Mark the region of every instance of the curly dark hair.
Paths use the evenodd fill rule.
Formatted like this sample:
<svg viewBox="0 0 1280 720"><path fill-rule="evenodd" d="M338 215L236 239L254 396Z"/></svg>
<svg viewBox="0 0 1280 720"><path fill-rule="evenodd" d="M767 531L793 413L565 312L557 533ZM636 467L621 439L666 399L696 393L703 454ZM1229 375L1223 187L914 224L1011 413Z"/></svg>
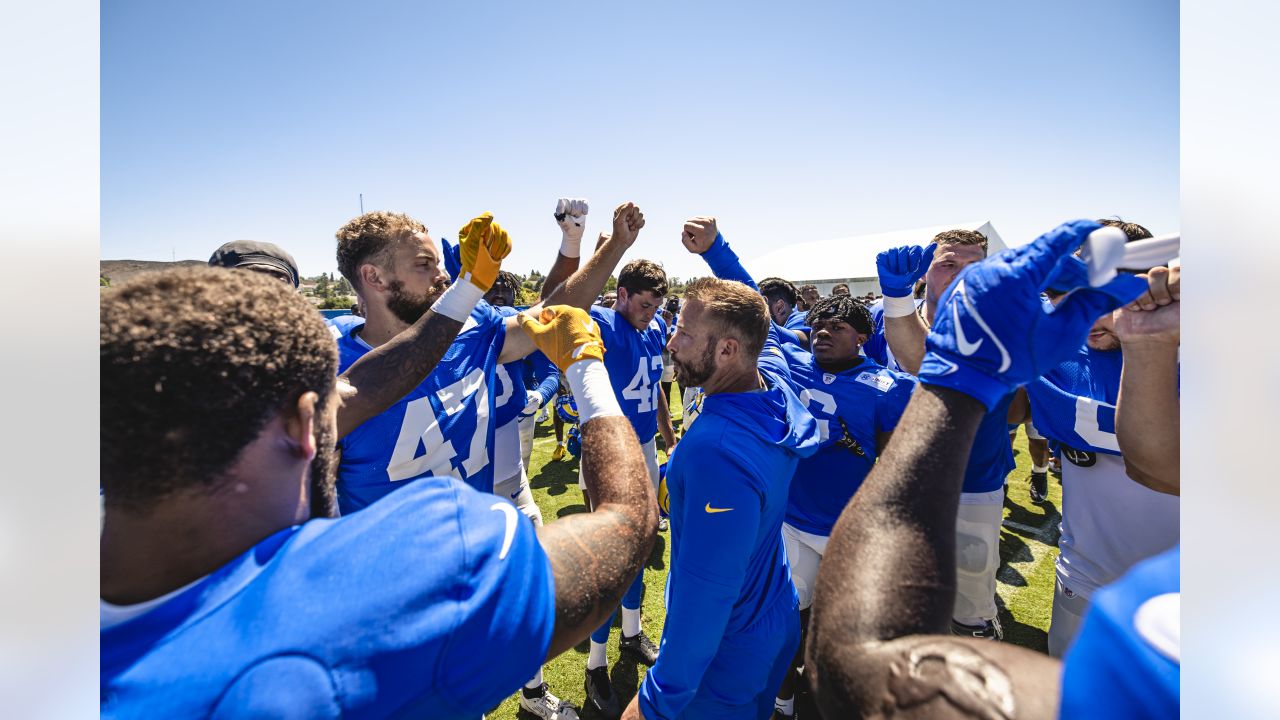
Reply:
<svg viewBox="0 0 1280 720"><path fill-rule="evenodd" d="M518 276L511 272L506 270L500 270L492 286L494 288L508 288L518 293L518 291L521 286L521 282Z"/></svg>
<svg viewBox="0 0 1280 720"><path fill-rule="evenodd" d="M933 242L940 246L945 245L964 245L981 246L985 256L989 251L988 238L977 231L956 229L939 233L933 238Z"/></svg>
<svg viewBox="0 0 1280 720"><path fill-rule="evenodd" d="M794 307L799 299L799 293L795 285L784 279L776 277L768 277L758 282L759 293L764 296L770 305L780 299L785 300L789 306Z"/></svg>
<svg viewBox="0 0 1280 720"><path fill-rule="evenodd" d="M806 323L812 325L815 321L825 319L834 319L848 324L854 328L857 333L870 334L873 330L873 320L870 312L864 304L851 296L827 296L818 300L806 316Z"/></svg>
<svg viewBox="0 0 1280 720"><path fill-rule="evenodd" d="M716 324L718 331L717 337L731 336L739 340L744 355L754 358L759 356L769 332L771 320L763 297L743 283L713 278L700 278L690 283L686 288L685 299L701 302L705 314Z"/></svg>
<svg viewBox="0 0 1280 720"><path fill-rule="evenodd" d="M336 232L337 246L336 257L339 271L357 291L362 289L359 278L359 267L366 262L385 264L399 242L417 233L427 233L427 228L423 223L403 213L377 211L364 214L349 221Z"/></svg>
<svg viewBox="0 0 1280 720"><path fill-rule="evenodd" d="M100 301L100 469L106 505L141 511L174 491L217 489L223 476L270 419L308 390L319 393L321 408L331 400L338 364L337 348L321 316L294 289L266 275L201 267L143 274L116 289L103 291Z"/></svg>
<svg viewBox="0 0 1280 720"><path fill-rule="evenodd" d="M638 259L625 264L618 276L617 286L626 289L631 294L647 291L652 291L657 297L662 298L668 293L668 282L666 274L662 266L652 261L642 259Z"/></svg>

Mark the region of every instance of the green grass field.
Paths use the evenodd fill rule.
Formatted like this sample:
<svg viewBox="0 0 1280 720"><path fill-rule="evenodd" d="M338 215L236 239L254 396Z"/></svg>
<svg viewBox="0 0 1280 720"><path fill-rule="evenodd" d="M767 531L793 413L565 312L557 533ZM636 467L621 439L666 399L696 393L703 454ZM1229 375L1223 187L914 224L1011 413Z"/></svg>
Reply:
<svg viewBox="0 0 1280 720"><path fill-rule="evenodd" d="M1028 500L1029 461L1024 434L1020 432L1014 446L1017 468L1009 475L1005 511L1005 525L1001 538L1001 566L998 576L998 601L1006 641L1045 652L1052 602L1061 488L1056 477L1050 475L1050 504L1039 508ZM570 514L587 511L577 483L578 467L577 459L551 462L555 441L552 421L537 426L530 472L532 491L547 523ZM660 532L646 567L642 628L657 643L660 638L665 614L662 599L669 561L669 534ZM544 667L544 677L553 693L581 708L584 703L584 672L589 642L585 640ZM608 654L613 688L625 703L633 697L647 667L631 661L619 662L618 630L610 635ZM486 717L501 720L534 717L521 710L514 694ZM670 403L676 419L680 415L680 402ZM660 462L666 460L660 437L658 441ZM591 717L590 711L582 711L583 718Z"/></svg>

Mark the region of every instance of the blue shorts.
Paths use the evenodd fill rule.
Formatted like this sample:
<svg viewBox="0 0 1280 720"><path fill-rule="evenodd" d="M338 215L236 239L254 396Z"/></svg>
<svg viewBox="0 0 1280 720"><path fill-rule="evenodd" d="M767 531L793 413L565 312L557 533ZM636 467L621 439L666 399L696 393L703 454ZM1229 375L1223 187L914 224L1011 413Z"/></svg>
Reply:
<svg viewBox="0 0 1280 720"><path fill-rule="evenodd" d="M740 632L724 637L692 701L679 717L690 720L704 718L722 718L767 720L773 712L775 697L800 643L799 612L794 593L788 593L752 625Z"/></svg>

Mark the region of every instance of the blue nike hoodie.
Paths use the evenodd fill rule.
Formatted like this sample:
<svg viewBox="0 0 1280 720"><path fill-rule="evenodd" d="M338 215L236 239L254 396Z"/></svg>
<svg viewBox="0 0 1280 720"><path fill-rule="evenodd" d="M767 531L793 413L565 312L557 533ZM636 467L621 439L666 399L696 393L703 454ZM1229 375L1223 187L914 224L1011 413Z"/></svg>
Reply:
<svg viewBox="0 0 1280 720"><path fill-rule="evenodd" d="M797 601L782 543L781 530L787 504L790 480L800 459L816 452L820 439L817 423L782 378L761 365L768 388L759 391L708 395L698 418L679 445L668 466L667 481L671 527L671 569L667 586L667 613L658 660L640 686L640 706L646 717L676 718L694 697L706 671L725 637L744 631L769 612L795 611ZM738 663L772 663L773 657L739 658Z"/></svg>

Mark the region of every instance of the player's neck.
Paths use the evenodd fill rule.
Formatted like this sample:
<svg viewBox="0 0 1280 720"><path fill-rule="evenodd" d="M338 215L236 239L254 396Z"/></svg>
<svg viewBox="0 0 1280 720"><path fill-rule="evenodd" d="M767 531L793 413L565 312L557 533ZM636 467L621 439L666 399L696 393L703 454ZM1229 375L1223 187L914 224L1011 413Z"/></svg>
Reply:
<svg viewBox="0 0 1280 720"><path fill-rule="evenodd" d="M862 364L865 358L861 356L856 355L851 358L828 361L815 361L819 369L827 373L838 374L849 370Z"/></svg>
<svg viewBox="0 0 1280 720"><path fill-rule="evenodd" d="M367 309L366 321L363 327L359 331L359 337L371 347L376 348L385 343L409 327L385 306L371 304Z"/></svg>
<svg viewBox="0 0 1280 720"><path fill-rule="evenodd" d="M748 367L737 367L718 373L704 383L702 387L704 394L709 396L720 393L734 393L747 392L762 389L764 384L755 365Z"/></svg>
<svg viewBox="0 0 1280 720"><path fill-rule="evenodd" d="M115 604L133 604L159 597L212 573L271 535L305 520L305 497L264 497L259 488L269 484L262 477L259 482L234 482L226 491L177 493L159 501L144 514L107 507L100 540L100 594L103 600ZM282 488L288 494L294 488Z"/></svg>

